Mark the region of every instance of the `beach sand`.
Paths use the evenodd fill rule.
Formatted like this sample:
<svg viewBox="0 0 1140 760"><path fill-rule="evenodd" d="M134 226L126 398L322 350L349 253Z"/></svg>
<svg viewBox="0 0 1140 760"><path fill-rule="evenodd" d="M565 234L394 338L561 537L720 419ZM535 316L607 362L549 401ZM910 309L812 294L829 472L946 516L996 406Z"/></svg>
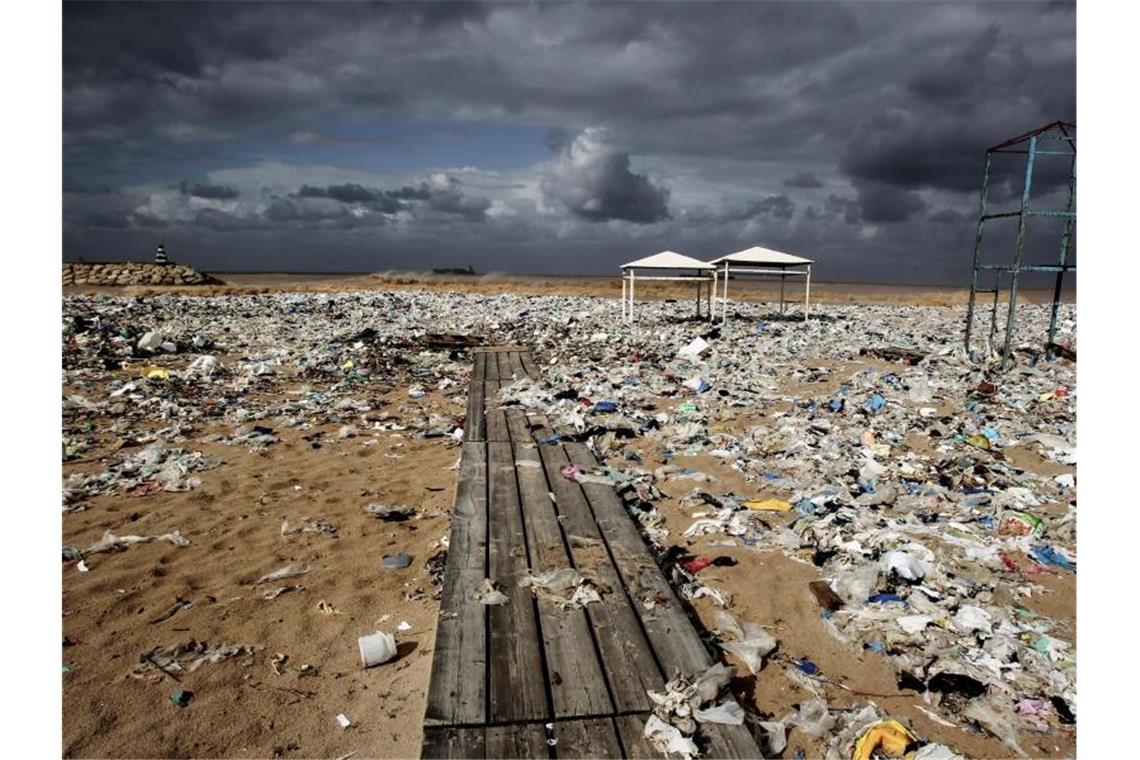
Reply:
<svg viewBox="0 0 1140 760"><path fill-rule="evenodd" d="M621 280L617 277L488 274L474 275L441 275L411 272L366 274L211 273L226 284L221 286L168 287L136 286L119 288L78 286L65 288L65 293L94 293L140 295L163 292L197 293L203 295L285 292L342 292L362 290L451 292L489 294L512 293L535 295L593 296L621 298ZM866 303L953 306L968 304L969 287L812 282L810 293L811 303L844 304ZM780 295L779 281L745 280L732 279L729 286L729 299L753 302L778 302ZM647 300L674 299L695 301L696 289L693 285L671 282L639 282L637 286L637 298ZM1050 303L1053 290L1024 286L1019 293L1019 303ZM784 290L788 304L802 303L803 283L789 277ZM1075 291L1063 290L1062 301L1075 302ZM979 295L979 303L987 306L993 303L993 295ZM1004 291L999 297L999 303L1008 302Z"/></svg>
<svg viewBox="0 0 1140 760"><path fill-rule="evenodd" d="M188 492L91 496L85 509L62 517L63 546L88 547L110 529L118 535L181 532L191 544L146 543L88 558L89 573L65 563L63 578L63 754L67 757L341 757L418 757L438 606L425 564L448 533L459 449L449 438L418 438L411 429L339 439L336 424L299 430L262 419L282 440L261 453L215 441L236 427L206 415L187 431L188 447L222 459L220 467L201 473L202 486ZM815 567L778 554L710 546L711 536L686 541L691 553L727 554L741 560L737 567L710 567L703 578L732 593L736 615L763 624L780 639L783 656L811 658L835 684L824 688L833 709L870 699L891 715L905 717L928 740L940 741L973 757L1007 757L1009 750L987 735L939 725L918 709L922 696L900 690L883 658L854 657L826 632L806 583L819 577ZM227 287L192 289L196 293L320 292L362 289L618 295L618 281L598 279L375 275L347 278L243 275L227 277ZM192 641L251 645L255 651L172 677L152 671L147 679L129 675L152 648ZM98 471L139 444L117 436L114 417L64 412L64 432L87 431L96 446L64 464L64 474ZM811 695L770 668L752 678L743 667L733 686L747 706L780 720ZM813 296L824 302L962 304L960 289L813 285ZM373 399L377 407L406 422L431 412L462 417L466 379L459 386L414 400L395 386ZM1068 641L1075 641L1075 575L1042 579L1052 592L1026 603L1068 624ZM391 632L405 620L398 660L373 669L360 668L356 638L378 629ZM708 456L688 462L677 461L717 476L710 493L753 493L723 461ZM1067 757L1075 751L1075 729L1024 746L1034 756ZM408 504L420 513L406 522L380 522L361 509L368 503ZM138 371L112 370L62 392L105 395L110 380L136 378ZM283 537L281 525L320 518L336 526L335 538L314 532ZM677 537L693 518L674 498L657 505ZM286 565L312 566L310 573L290 581L252 586L251 581ZM400 552L412 554L412 565L400 571L380 567L381 556ZM811 758L824 748L792 732L785 758L802 748ZM715 607L705 598L694 603L694 614L711 630ZM758 420L744 416L723 422L726 431L741 431ZM178 689L194 692L189 706L179 710L169 699ZM267 601L263 592L293 583L305 586ZM1019 465L1070 472L1038 457ZM144 295L156 288L103 289L117 295ZM298 388L281 384L272 393L288 399ZM288 656L278 676L270 663L277 654ZM156 431L171 423L157 416L149 426ZM354 725L342 730L336 715L345 714ZM756 289L747 296L761 301L772 294ZM193 604L155 622L176 605ZM314 665L314 674L300 675L302 665ZM656 455L640 451L651 467Z"/></svg>

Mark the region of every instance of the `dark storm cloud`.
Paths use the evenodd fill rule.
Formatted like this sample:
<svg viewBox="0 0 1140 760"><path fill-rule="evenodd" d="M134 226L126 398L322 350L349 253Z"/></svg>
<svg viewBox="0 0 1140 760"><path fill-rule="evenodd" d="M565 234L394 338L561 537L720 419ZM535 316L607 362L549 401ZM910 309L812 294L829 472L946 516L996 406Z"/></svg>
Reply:
<svg viewBox="0 0 1140 760"><path fill-rule="evenodd" d="M946 208L931 214L929 217L929 221L939 224L946 224L959 225L967 219L965 215L957 210L950 208Z"/></svg>
<svg viewBox="0 0 1140 760"><path fill-rule="evenodd" d="M607 221L637 222L639 235L684 235L698 227L709 246L725 244L743 220L760 219L791 248L880 252L884 260L912 252L913 235L948 261L970 237L986 146L1055 120L1075 120L1075 15L1072 3L689 3L387 3L65 3L63 37L65 240L78 251L136 231L146 217L188 231L208 228L222 258L226 235L259 235L288 249L310 223L331 262L345 244L337 230L390 223L393 214L423 228L425 251L472 245L468 222L478 222L490 258L485 267L524 266L502 241L533 242L567 219L589 229L597 250L618 250L625 240ZM387 138L349 126L423 122L537 128L548 124L553 160L522 178L537 196L499 217L500 196L446 179L421 183L330 173L308 180L322 194L305 196L296 175L259 204L245 183L202 181L242 191L225 202L238 222L175 204L152 204L127 186L174 185L183 177L207 177L217 168L242 168L263 159L316 165L318 151L379 151ZM990 195L995 205L1017 201L1025 166L1014 157L994 165ZM1034 177L1035 194L1055 196L1067 182L1066 164L1040 161ZM569 159L587 127L604 127L605 145L578 161ZM406 169L423 177L441 166L417 145L423 164ZM102 186L131 196L114 201L78 189ZM481 151L447 165L484 166ZM556 254L570 245L556 238L542 248ZM870 242L865 225L879 226L881 237ZM669 209L682 197L691 210Z"/></svg>
<svg viewBox="0 0 1140 760"><path fill-rule="evenodd" d="M471 221L484 221L491 202L485 197L466 194L459 179L445 175L430 182L423 182L417 187L405 186L392 190L369 188L353 183L324 186L303 185L294 195L299 198L327 198L343 204L360 204L378 212L390 214L403 210L416 208L415 202L424 201L423 207L446 214L454 214Z"/></svg>
<svg viewBox="0 0 1140 760"><path fill-rule="evenodd" d="M216 200L230 200L238 197L240 193L234 188L224 185L184 181L179 186L180 191L183 195Z"/></svg>
<svg viewBox="0 0 1140 760"><path fill-rule="evenodd" d="M794 176L785 179L783 184L788 187L803 188L818 188L823 186L823 182L812 172L800 172Z"/></svg>
<svg viewBox="0 0 1140 760"><path fill-rule="evenodd" d="M647 224L670 218L668 207L669 189L653 182L645 175L631 172L629 155L610 144L604 130L589 129L562 150L542 180L542 191L547 198L562 204L574 215L592 222L617 220Z"/></svg>
<svg viewBox="0 0 1140 760"><path fill-rule="evenodd" d="M856 184L858 198L860 219L870 223L888 223L903 222L926 209L927 205L925 200L915 192L880 182L861 181Z"/></svg>

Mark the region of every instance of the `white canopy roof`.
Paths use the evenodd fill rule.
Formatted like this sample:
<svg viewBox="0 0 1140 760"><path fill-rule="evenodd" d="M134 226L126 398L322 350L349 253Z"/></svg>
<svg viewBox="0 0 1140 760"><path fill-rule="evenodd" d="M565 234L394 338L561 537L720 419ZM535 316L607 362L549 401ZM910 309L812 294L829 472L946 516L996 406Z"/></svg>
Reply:
<svg viewBox="0 0 1140 760"><path fill-rule="evenodd" d="M710 270L715 269L714 265L682 254L667 250L650 256L623 264L621 269L636 268L675 269L687 269Z"/></svg>
<svg viewBox="0 0 1140 760"><path fill-rule="evenodd" d="M710 263L717 264L727 261L736 264L778 265L782 266L804 264L812 264L813 260L757 246L716 258Z"/></svg>

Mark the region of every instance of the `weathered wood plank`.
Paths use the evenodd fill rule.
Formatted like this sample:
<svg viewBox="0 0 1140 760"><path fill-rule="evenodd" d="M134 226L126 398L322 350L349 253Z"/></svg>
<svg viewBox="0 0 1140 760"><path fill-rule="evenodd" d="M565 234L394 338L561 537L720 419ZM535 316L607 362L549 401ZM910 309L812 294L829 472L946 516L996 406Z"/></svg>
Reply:
<svg viewBox="0 0 1140 760"><path fill-rule="evenodd" d="M490 606L490 644L488 657L490 678L490 719L495 722L548 718L552 714L545 687L534 602L530 591L517 585L528 569L524 527L520 510L512 448L509 443L492 442L488 444L489 498L489 558L491 578L498 582L509 599L507 604Z"/></svg>
<svg viewBox="0 0 1140 760"><path fill-rule="evenodd" d="M528 373L522 360L522 356L527 352L511 351L508 355L513 378L517 380L527 376Z"/></svg>
<svg viewBox="0 0 1140 760"><path fill-rule="evenodd" d="M485 729L481 727L469 728L441 727L429 727L424 729L424 737L421 749L421 757L425 760L443 760L451 758L486 758L485 741Z"/></svg>
<svg viewBox="0 0 1140 760"><path fill-rule="evenodd" d="M486 732L486 758L550 758L550 749L547 743L545 729L541 722L510 726L487 727Z"/></svg>
<svg viewBox="0 0 1140 760"><path fill-rule="evenodd" d="M507 385L511 385L511 359L507 357L507 351L497 351L494 355L498 368L498 378L500 383Z"/></svg>
<svg viewBox="0 0 1140 760"><path fill-rule="evenodd" d="M640 714L615 716L614 722L622 743L625 757L636 759L650 759L659 760L665 756L654 748L652 744L644 736L644 729L650 713L642 713Z"/></svg>
<svg viewBox="0 0 1140 760"><path fill-rule="evenodd" d="M522 407L516 406L505 408L505 414L506 424L511 442L515 444L525 444L532 443L533 439L526 414Z"/></svg>
<svg viewBox="0 0 1140 760"><path fill-rule="evenodd" d="M529 350L525 352L521 352L520 358L527 375L532 378L538 380L540 377L540 371L537 364Z"/></svg>
<svg viewBox="0 0 1140 760"><path fill-rule="evenodd" d="M424 724L478 723L486 717L485 675L486 663L485 606L471 599L484 578L487 534L487 478L486 445L481 443L464 443L453 515L448 557L444 575Z"/></svg>
<svg viewBox="0 0 1140 760"><path fill-rule="evenodd" d="M486 430L485 435L487 441L506 442L510 441L504 410L499 407L498 392L501 384L496 380L487 380L485 384ZM491 357L495 355L487 355Z"/></svg>
<svg viewBox="0 0 1140 760"><path fill-rule="evenodd" d="M602 657L603 669L608 679L618 711L652 710L653 704L647 695L648 690L662 691L664 680L641 627L638 615L624 591L619 575L608 554L600 532L584 495L578 484L561 476L561 469L570 462L562 446L539 446L537 450L541 457L551 489L556 499L557 511L563 518L561 522L569 543L571 554L578 569L601 586L611 590L603 596L603 604L588 605L586 612L594 630Z"/></svg>
<svg viewBox="0 0 1140 760"><path fill-rule="evenodd" d="M609 714L614 710L591 634L589 620L582 609L561 610L555 601L538 595L536 600L555 713L557 718ZM547 480L535 446L531 445L514 445L514 456L525 525L527 533L531 568L533 573L570 568L572 564L566 550L554 507L549 497Z"/></svg>
<svg viewBox="0 0 1140 760"><path fill-rule="evenodd" d="M619 758L624 756L612 719L608 718L575 720L555 723L553 731L557 742L555 749L560 760L564 758L572 759Z"/></svg>
<svg viewBox="0 0 1140 760"><path fill-rule="evenodd" d="M581 482L581 487L591 507L595 519L607 543L655 653L668 679L678 672L690 676L698 674L712 664L713 660L705 648L667 581L656 564L630 516L611 486ZM584 443L567 443L565 449L571 461L584 469L591 469L597 466L596 460ZM652 602L651 609L645 602Z"/></svg>
<svg viewBox="0 0 1140 760"><path fill-rule="evenodd" d="M701 724L699 734L707 739L708 746L703 756L718 758L758 758L762 757L757 743L749 731L744 725L736 726L709 724Z"/></svg>
<svg viewBox="0 0 1140 760"><path fill-rule="evenodd" d="M485 441L485 413L484 409L485 389L485 377L487 365L486 354L476 354L471 384L468 393L467 415L464 426L464 441Z"/></svg>

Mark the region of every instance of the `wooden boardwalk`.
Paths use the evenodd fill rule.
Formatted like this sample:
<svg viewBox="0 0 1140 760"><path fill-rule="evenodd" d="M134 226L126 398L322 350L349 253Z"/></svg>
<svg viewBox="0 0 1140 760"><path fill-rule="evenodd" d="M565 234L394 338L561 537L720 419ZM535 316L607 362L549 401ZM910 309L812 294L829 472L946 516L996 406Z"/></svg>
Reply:
<svg viewBox="0 0 1140 760"><path fill-rule="evenodd" d="M495 403L500 386L536 372L531 354L521 348L476 349L463 447L424 726L424 758L493 757L661 757L641 735L652 706L646 693L677 673L695 675L714 663L612 487L564 479L560 470L570 462L588 470L598 464L584 443L537 444L550 433L544 418ZM601 602L566 611L517 584L529 572L574 567L608 589ZM704 724L700 733L708 740L705 757L760 757L757 746L746 728ZM483 605L472 597L488 577L510 598L504 605Z"/></svg>

